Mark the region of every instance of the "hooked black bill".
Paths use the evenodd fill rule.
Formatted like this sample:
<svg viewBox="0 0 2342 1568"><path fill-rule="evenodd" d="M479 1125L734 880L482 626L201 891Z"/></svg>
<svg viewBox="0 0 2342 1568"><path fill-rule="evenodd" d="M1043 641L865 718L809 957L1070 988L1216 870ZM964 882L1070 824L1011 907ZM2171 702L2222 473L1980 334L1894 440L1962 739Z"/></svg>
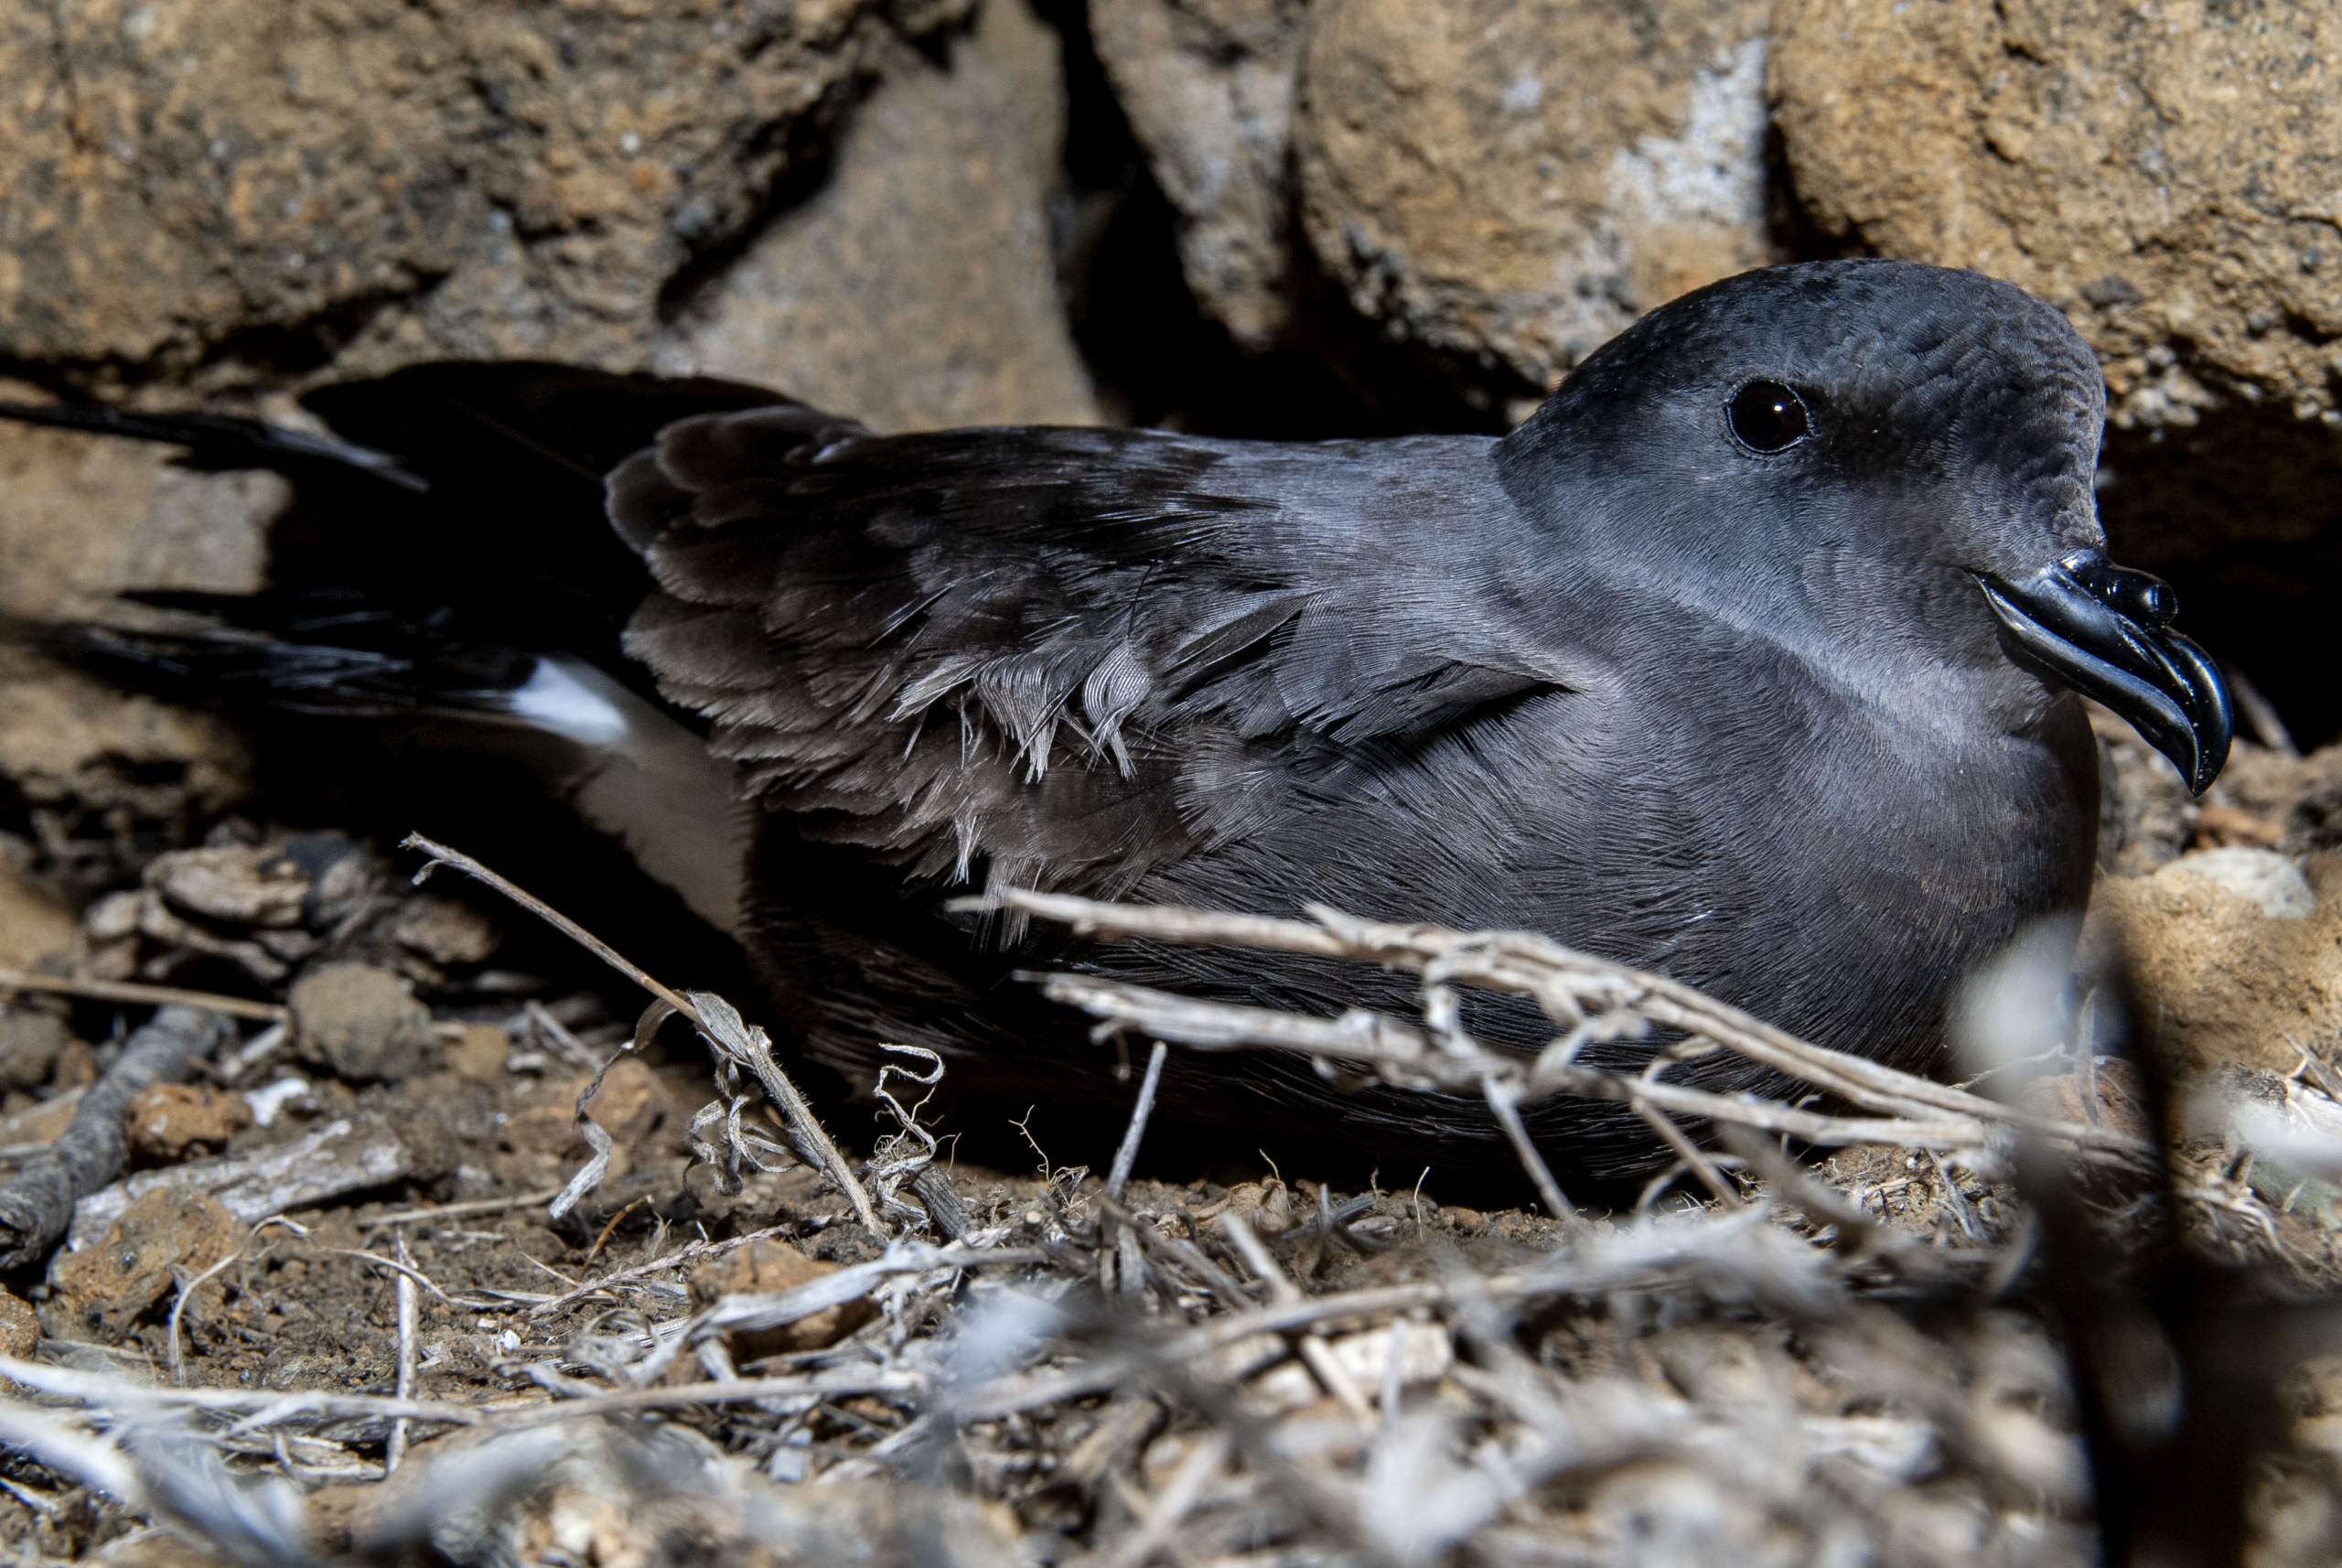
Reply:
<svg viewBox="0 0 2342 1568"><path fill-rule="evenodd" d="M2234 711L2227 686L2216 665L2198 645L2172 628L2177 597L2162 579L2109 562L2101 553L2088 549L2014 581L1991 573L1977 578L1998 619L2004 652L2022 669L2094 698L2126 720L2176 767L2193 793L2201 796L2218 776L2229 756Z"/></svg>

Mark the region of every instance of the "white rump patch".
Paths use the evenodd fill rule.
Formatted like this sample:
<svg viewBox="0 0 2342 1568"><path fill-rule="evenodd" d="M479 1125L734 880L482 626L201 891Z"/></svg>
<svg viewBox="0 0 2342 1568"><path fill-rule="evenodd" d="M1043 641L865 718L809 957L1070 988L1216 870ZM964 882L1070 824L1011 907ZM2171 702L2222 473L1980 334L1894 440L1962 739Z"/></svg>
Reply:
<svg viewBox="0 0 2342 1568"><path fill-rule="evenodd" d="M609 746L629 733L628 718L607 696L586 684L556 660L540 658L528 682L507 695L504 702L511 713L586 746Z"/></svg>

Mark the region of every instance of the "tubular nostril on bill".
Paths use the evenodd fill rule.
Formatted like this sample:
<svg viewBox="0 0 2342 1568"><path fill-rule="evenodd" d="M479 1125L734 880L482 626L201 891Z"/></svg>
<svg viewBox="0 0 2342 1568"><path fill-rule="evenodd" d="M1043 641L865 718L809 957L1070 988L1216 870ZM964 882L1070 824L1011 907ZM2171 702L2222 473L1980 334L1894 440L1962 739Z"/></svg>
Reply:
<svg viewBox="0 0 2342 1568"><path fill-rule="evenodd" d="M2102 604L2131 619L2157 629L2171 626L2179 609L2176 592L2166 582L2145 572L2114 564L2093 553L2068 557L2064 564L2078 582Z"/></svg>
<svg viewBox="0 0 2342 1568"><path fill-rule="evenodd" d="M2175 591L2165 582L2143 575L2143 579L2133 587L2128 594L2129 602L2123 607L2133 618L2157 627L2168 626L2175 618L2178 607Z"/></svg>

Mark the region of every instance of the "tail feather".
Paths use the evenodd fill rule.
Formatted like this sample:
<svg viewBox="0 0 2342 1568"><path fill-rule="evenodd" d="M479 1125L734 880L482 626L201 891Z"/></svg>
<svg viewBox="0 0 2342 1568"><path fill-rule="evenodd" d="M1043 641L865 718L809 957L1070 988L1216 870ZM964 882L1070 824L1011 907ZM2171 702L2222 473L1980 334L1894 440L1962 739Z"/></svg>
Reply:
<svg viewBox="0 0 2342 1568"><path fill-rule="evenodd" d="M151 413L97 405L37 404L0 401L0 417L26 424L187 447L188 466L208 469L264 468L285 472L296 478L322 467L338 467L418 495L429 492L429 482L388 452L240 416L201 413Z"/></svg>
<svg viewBox="0 0 2342 1568"><path fill-rule="evenodd" d="M770 406L784 424L859 432L767 390L704 379L673 380L533 363L440 363L314 391L302 400L334 433L320 436L235 416L0 403L2 419L180 446L194 467L272 468L294 479L295 502L272 537L273 590L249 596L156 590L129 596L176 614L166 628L92 622L33 628L29 640L127 684L184 701L345 720L341 740L375 739L395 749L516 760L717 927L734 929L746 843L729 768L706 752L702 728L657 699L647 673L622 655L618 633L650 586L643 564L605 518L604 476L681 418Z"/></svg>

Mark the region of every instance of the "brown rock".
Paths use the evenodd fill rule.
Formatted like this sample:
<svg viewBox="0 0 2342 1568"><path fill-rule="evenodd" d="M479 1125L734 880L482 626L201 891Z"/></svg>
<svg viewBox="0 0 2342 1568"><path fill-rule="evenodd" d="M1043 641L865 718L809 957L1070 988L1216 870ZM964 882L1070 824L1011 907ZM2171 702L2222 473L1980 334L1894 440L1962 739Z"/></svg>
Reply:
<svg viewBox="0 0 2342 1568"><path fill-rule="evenodd" d="M1060 178L1065 113L1058 37L1020 4L986 5L972 35L954 41L948 70L899 45L874 57L885 78L843 134L833 175L821 193L777 220L693 306L659 349L659 365L763 382L886 432L995 424L1096 424L1100 414L1061 307L1049 237L1049 203Z"/></svg>
<svg viewBox="0 0 2342 1568"><path fill-rule="evenodd" d="M28 1304L12 1294L0 1290L0 1355L14 1359L26 1359L33 1354L40 1336L40 1326L35 1309Z"/></svg>
<svg viewBox="0 0 2342 1568"><path fill-rule="evenodd" d="M134 869L116 857L115 844L140 835L184 843L194 820L215 816L244 795L250 788L251 758L242 739L219 717L158 703L14 649L0 648L0 775L15 784L38 824L91 852L80 872L70 865L62 880L70 885L85 871L90 894ZM0 535L10 534L17 499L0 482Z"/></svg>
<svg viewBox="0 0 2342 1568"><path fill-rule="evenodd" d="M1273 1236L1290 1229L1295 1219L1291 1190L1279 1179L1273 1177L1265 1183L1244 1182L1230 1189L1223 1199L1195 1211L1198 1221L1208 1221L1230 1212L1258 1230L1263 1230Z"/></svg>
<svg viewBox="0 0 2342 1568"><path fill-rule="evenodd" d="M245 926L287 928L298 925L311 883L295 864L257 847L231 846L175 852L159 856L149 865L143 881L180 914Z"/></svg>
<svg viewBox="0 0 2342 1568"><path fill-rule="evenodd" d="M576 1126L572 1104L564 1102L530 1107L508 1113L500 1127L500 1141L503 1147L519 1153L552 1156L581 1156L589 1152L582 1133Z"/></svg>
<svg viewBox="0 0 2342 1568"><path fill-rule="evenodd" d="M318 939L300 929L248 929L240 932L231 926L226 935L211 922L191 920L177 913L156 891L146 889L139 903L137 930L167 951L185 949L240 963L255 980L273 984L287 976L293 963L313 952Z"/></svg>
<svg viewBox="0 0 2342 1568"><path fill-rule="evenodd" d="M1323 269L1393 336L1499 367L1540 391L1641 313L1692 288L1774 259L1766 225L1763 0L1671 0L1628 8L1589 0L1337 0L1312 8L1295 128L1303 223Z"/></svg>
<svg viewBox="0 0 2342 1568"><path fill-rule="evenodd" d="M2240 748L2216 787L2214 797L2276 826L2282 833L2276 847L2290 854L2342 852L2342 744L2326 746L2306 757L2291 757L2263 750Z"/></svg>
<svg viewBox="0 0 2342 1568"><path fill-rule="evenodd" d="M700 1265L689 1277L689 1289L694 1309L704 1309L725 1295L770 1294L790 1290L837 1272L835 1264L809 1257L787 1242L759 1240ZM824 1348L876 1318L878 1309L865 1298L860 1298L777 1328L731 1336L728 1343L736 1365L767 1357Z"/></svg>
<svg viewBox="0 0 2342 1568"><path fill-rule="evenodd" d="M362 964L337 962L308 972L292 987L288 996L298 1034L300 1050L307 1059L323 1062L344 1079L399 1080L421 1071L431 1036L430 1015L391 972Z"/></svg>
<svg viewBox="0 0 2342 1568"><path fill-rule="evenodd" d="M493 919L465 903L443 897L421 896L405 900L392 926L391 936L399 945L440 966L477 964L490 957L501 943L502 931Z"/></svg>
<svg viewBox="0 0 2342 1568"><path fill-rule="evenodd" d="M204 1085L156 1082L133 1098L124 1112L124 1138L132 1164L144 1166L164 1165L221 1153L238 1127L250 1119L242 1097Z"/></svg>
<svg viewBox="0 0 2342 1568"><path fill-rule="evenodd" d="M588 1105L588 1112L620 1145L635 1145L648 1139L670 1108L669 1092L652 1070L638 1058L628 1054L612 1064L605 1074L599 1092Z"/></svg>
<svg viewBox="0 0 2342 1568"><path fill-rule="evenodd" d="M58 1011L26 997L0 1005L0 1089L26 1090L49 1081L59 1057L71 1037L65 1020Z"/></svg>
<svg viewBox="0 0 2342 1568"><path fill-rule="evenodd" d="M290 483L278 475L258 472L204 474L172 464L170 449L137 442L102 440L73 433L12 424L0 428L0 611L43 618L91 613L122 589L166 586L233 593L255 592L265 579L267 528L290 502ZM0 381L0 398L34 403L48 402L47 392L22 383Z"/></svg>
<svg viewBox="0 0 2342 1568"><path fill-rule="evenodd" d="M2176 5L2145 13L2122 0L1940 0L1903 6L1789 0L1777 10L1770 88L1798 196L1821 228L1885 254L1981 270L2010 279L2067 311L2106 364L2115 425L2190 425L2209 404L2241 398L2342 426L2333 391L2332 341L2342 327L2342 18L2327 6Z"/></svg>
<svg viewBox="0 0 2342 1568"><path fill-rule="evenodd" d="M482 1081L502 1081L511 1044L510 1036L496 1026L480 1023L465 1023L458 1036L442 1047L443 1061L447 1069L466 1079Z"/></svg>
<svg viewBox="0 0 2342 1568"><path fill-rule="evenodd" d="M60 1091L86 1088L97 1081L98 1072L94 1054L87 1044L79 1040L71 1040L60 1050L52 1071L51 1087Z"/></svg>
<svg viewBox="0 0 2342 1568"><path fill-rule="evenodd" d="M154 1190L124 1209L96 1243L79 1251L59 1251L48 1271L52 1295L39 1309L42 1325L53 1337L113 1340L173 1293L175 1265L192 1277L232 1252L243 1240L243 1228L221 1205L185 1187Z"/></svg>
<svg viewBox="0 0 2342 1568"><path fill-rule="evenodd" d="M704 3L416 7L388 0L85 0L53 12L13 9L0 18L0 78L17 85L0 115L0 338L19 359L191 362L229 335L350 317L360 323L357 360L549 352L594 362L638 357L647 346L662 285L697 252L737 234L807 139L792 134L855 77L890 25L930 29L965 6L839 0L741 15Z"/></svg>
<svg viewBox="0 0 2342 1568"><path fill-rule="evenodd" d="M2094 1062L2086 1087L2096 1094L2094 1106L2085 1100L2086 1084L2077 1073L2066 1072L2032 1079L2024 1085L2020 1094L2025 1110L2066 1123L2099 1125L2125 1135L2150 1141L2157 1135L2148 1114L2150 1102L2143 1081L2134 1063L2119 1058Z"/></svg>
<svg viewBox="0 0 2342 1568"><path fill-rule="evenodd" d="M0 854L0 967L32 969L51 954L70 953L76 945L77 928L70 909L23 875L7 854ZM0 686L0 701L5 701L5 686Z"/></svg>
<svg viewBox="0 0 2342 1568"><path fill-rule="evenodd" d="M167 1527L148 1527L114 1539L97 1550L87 1561L100 1568L231 1568L237 1559L209 1546L191 1541Z"/></svg>
<svg viewBox="0 0 2342 1568"><path fill-rule="evenodd" d="M2302 1048L2327 1048L2342 1028L2342 856L2311 856L2299 873L2286 858L2266 850L2225 849L2184 855L2146 877L2100 877L2083 937L2086 965L2117 952L2132 989L2133 1011L2151 1045L2185 1074L2199 1077L2229 1063L2289 1074L2299 1065Z"/></svg>
<svg viewBox="0 0 2342 1568"><path fill-rule="evenodd" d="M1292 313L1293 190L1289 176L1293 113L1305 0L1090 0L1089 15L1094 44L1156 181L1178 215L1177 242L1185 278L1197 301L1248 351L1266 349L1284 332Z"/></svg>
<svg viewBox="0 0 2342 1568"><path fill-rule="evenodd" d="M587 1107L588 1112L621 1148L637 1146L649 1138L671 1106L668 1090L650 1069L630 1054L614 1062L604 1075L600 1090ZM551 1155L583 1155L588 1148L574 1120L576 1097L591 1080L588 1075L554 1087L553 1101L510 1114L503 1126L502 1142L517 1151Z"/></svg>
<svg viewBox="0 0 2342 1568"><path fill-rule="evenodd" d="M0 1119L0 1144L51 1143L67 1130L78 1105L78 1098L59 1097ZM77 1051L86 1057L89 1049L79 1042L70 1042L59 1059Z"/></svg>

